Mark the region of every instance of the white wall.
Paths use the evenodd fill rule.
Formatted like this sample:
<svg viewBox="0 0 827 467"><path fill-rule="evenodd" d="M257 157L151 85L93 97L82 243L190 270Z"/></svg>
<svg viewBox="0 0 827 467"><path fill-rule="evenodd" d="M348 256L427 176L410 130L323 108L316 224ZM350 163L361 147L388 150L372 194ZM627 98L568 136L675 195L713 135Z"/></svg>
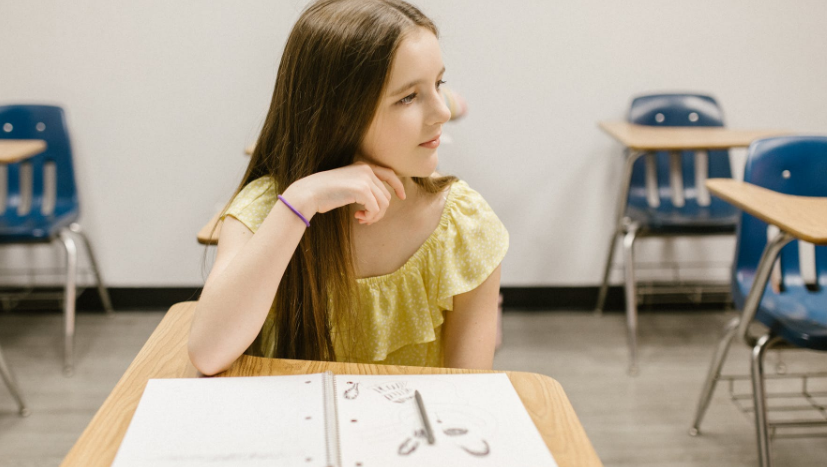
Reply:
<svg viewBox="0 0 827 467"><path fill-rule="evenodd" d="M471 110L465 119L445 127L454 142L441 148L441 170L461 176L485 196L511 232L511 249L504 265L503 285L593 285L599 282L621 171L620 147L596 128L598 119L622 119L632 95L653 91L707 91L720 99L729 126L744 128L781 128L824 133L827 128L827 28L823 27L827 3L816 1L580 1L421 0L416 2L441 28L447 82L467 99ZM0 0L0 102L55 102L67 110L74 145L84 225L94 242L106 277L112 286L198 286L202 281L201 259L205 249L196 244L194 234L233 191L246 164L242 149L255 140L269 102L281 49L304 1L26 1ZM722 265L732 258L732 240L645 241L639 250L644 262L665 258L702 264L699 274L725 276ZM0 248L0 269L18 268L30 256L47 268L59 263L59 249L42 248L34 253Z"/></svg>

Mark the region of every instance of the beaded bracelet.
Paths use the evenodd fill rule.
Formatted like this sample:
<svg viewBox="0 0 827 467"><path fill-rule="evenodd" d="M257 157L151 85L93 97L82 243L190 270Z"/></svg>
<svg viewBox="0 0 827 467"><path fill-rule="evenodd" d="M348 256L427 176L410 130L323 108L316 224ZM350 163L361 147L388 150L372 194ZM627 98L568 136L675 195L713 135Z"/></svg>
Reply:
<svg viewBox="0 0 827 467"><path fill-rule="evenodd" d="M278 199L282 201L285 205L287 207L292 211L304 222L307 227L310 227L310 224L308 220L295 208L291 205L280 195L278 195Z"/></svg>

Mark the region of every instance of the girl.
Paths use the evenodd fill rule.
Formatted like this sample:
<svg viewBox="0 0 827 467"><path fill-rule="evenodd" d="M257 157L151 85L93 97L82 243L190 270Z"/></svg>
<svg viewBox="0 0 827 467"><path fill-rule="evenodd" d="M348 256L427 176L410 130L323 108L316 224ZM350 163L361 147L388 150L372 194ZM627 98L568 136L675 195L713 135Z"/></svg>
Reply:
<svg viewBox="0 0 827 467"><path fill-rule="evenodd" d="M439 92L445 70L434 24L414 7L400 0L319 0L305 9L289 36L279 68L271 106L249 166L237 193L226 210L214 266L206 281L190 331L189 352L194 366L207 376L227 369L242 353L268 357L491 369L493 359L501 263L508 246L508 233L483 199L465 183L436 173L441 127L451 116Z"/></svg>

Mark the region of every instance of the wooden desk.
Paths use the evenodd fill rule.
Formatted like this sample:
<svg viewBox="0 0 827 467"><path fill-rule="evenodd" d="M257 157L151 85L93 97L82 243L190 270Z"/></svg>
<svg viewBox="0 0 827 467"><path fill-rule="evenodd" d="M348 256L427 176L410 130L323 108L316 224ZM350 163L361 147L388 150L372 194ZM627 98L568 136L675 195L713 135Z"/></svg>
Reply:
<svg viewBox="0 0 827 467"><path fill-rule="evenodd" d="M197 240L199 244L206 245L217 245L221 227L219 217L222 211L219 211L201 228L197 235ZM245 155L252 155L255 148L255 143L245 148Z"/></svg>
<svg viewBox="0 0 827 467"><path fill-rule="evenodd" d="M0 163L7 164L15 163L37 154L41 153L46 150L47 145L45 141L41 140L16 140L6 139L0 141Z"/></svg>
<svg viewBox="0 0 827 467"><path fill-rule="evenodd" d="M769 429L766 410L766 393L763 381L763 353L780 340L773 331L757 338L750 333L750 324L754 321L766 289L774 265L783 247L797 238L819 245L827 245L827 197L808 197L783 194L744 182L728 179L713 179L706 182L709 191L753 216L779 228L779 232L768 240L755 271L750 289L744 301L740 316L725 326L724 336L719 344L705 383L694 424L689 434L697 434L700 422L720 373L729 344L734 336L739 336L751 349L751 362L754 411L760 466L770 466Z"/></svg>
<svg viewBox="0 0 827 467"><path fill-rule="evenodd" d="M596 307L596 313L601 314L606 299L617 237L628 235L629 229L636 230L637 226L625 218L628 198L634 166L639 158L645 157L645 193L648 204L654 207L659 205L661 196L656 152L669 151L669 184L672 206L681 207L685 205L686 197L684 186L683 164L681 151L690 150L694 152L695 196L699 206L711 205L711 196L706 186L709 170L708 150L722 150L739 147L747 147L756 139L790 134L784 130L736 130L724 127L659 127L633 124L625 121L602 121L597 124L602 130L627 148L620 188L616 201L616 211L614 231L609 240L608 253ZM637 372L637 320L636 299L634 285L626 284L626 310L628 323L630 362L630 373ZM633 261L630 257L626 262L626 277L633 277Z"/></svg>
<svg viewBox="0 0 827 467"><path fill-rule="evenodd" d="M827 245L827 197L807 197L782 194L744 182L728 179L712 179L707 181L707 187L712 193L733 204L748 213L770 224L778 227L779 231L773 238L769 239L757 267L751 288L745 300L737 332L750 346L754 345L753 339L749 333L749 325L753 321L767 285L772 267L784 245L797 238L819 245Z"/></svg>
<svg viewBox="0 0 827 467"><path fill-rule="evenodd" d="M711 179L707 181L707 188L717 196L750 214L795 236L808 242L820 245L827 245L827 198L796 196L779 193L745 182L729 179Z"/></svg>
<svg viewBox="0 0 827 467"><path fill-rule="evenodd" d="M208 223L201 228L197 235L197 240L199 244L208 245L213 245L217 244L221 228L220 218L221 210L212 217Z"/></svg>
<svg viewBox="0 0 827 467"><path fill-rule="evenodd" d="M109 466L116 454L149 378L175 378L200 377L189 361L187 350L188 333L196 302L184 302L172 307L122 377L64 460L61 466ZM520 372L506 372L559 466L602 466L561 386L551 378L539 374ZM486 371L325 362L259 358L242 356L231 368L218 376L280 375L316 373L330 370L338 374L416 374L481 373Z"/></svg>
<svg viewBox="0 0 827 467"><path fill-rule="evenodd" d="M672 189L673 205L678 206L683 205L683 193L680 156L676 151L689 150L696 151L695 156L697 197L699 204L705 205L709 203L709 195L705 183L707 179L708 165L707 151L711 149L726 149L749 146L755 139L791 134L785 130L735 130L723 127L656 127L641 125L620 121L604 121L598 123L601 129L629 149L625 163L620 192L617 200L616 229L622 230L622 222L628 195L634 162L640 157L646 155L651 159L647 161L647 198L658 198L654 151L669 151L674 153L670 166L670 185Z"/></svg>
<svg viewBox="0 0 827 467"><path fill-rule="evenodd" d="M790 135L790 131L780 130L737 130L724 127L658 127L634 124L622 121L604 121L599 123L600 128L629 149L644 151L662 150L725 149L740 147L748 147L754 140L767 137Z"/></svg>

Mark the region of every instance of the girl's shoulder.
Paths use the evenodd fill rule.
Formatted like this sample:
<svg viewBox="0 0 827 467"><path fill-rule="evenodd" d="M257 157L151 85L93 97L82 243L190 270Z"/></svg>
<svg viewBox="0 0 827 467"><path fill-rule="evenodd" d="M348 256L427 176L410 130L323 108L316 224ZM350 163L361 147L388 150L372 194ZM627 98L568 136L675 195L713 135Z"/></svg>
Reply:
<svg viewBox="0 0 827 467"><path fill-rule="evenodd" d="M457 181L452 185L446 204L442 228L434 259L433 271L439 277L438 284L437 301L441 309L449 310L453 309L453 296L473 290L483 283L500 264L506 255L509 245L509 233L504 225L480 193L473 189L465 181Z"/></svg>
<svg viewBox="0 0 827 467"><path fill-rule="evenodd" d="M451 185L445 205L444 219L458 226L463 230L480 231L485 229L487 233L508 234L504 226L493 210L481 194L472 188L464 180L458 180ZM493 233L488 229L494 229Z"/></svg>
<svg viewBox="0 0 827 467"><path fill-rule="evenodd" d="M233 199L226 211L222 216L222 219L229 215L237 219L247 226L252 232L256 232L277 201L278 194L275 182L272 177L264 176L252 181L243 187Z"/></svg>

